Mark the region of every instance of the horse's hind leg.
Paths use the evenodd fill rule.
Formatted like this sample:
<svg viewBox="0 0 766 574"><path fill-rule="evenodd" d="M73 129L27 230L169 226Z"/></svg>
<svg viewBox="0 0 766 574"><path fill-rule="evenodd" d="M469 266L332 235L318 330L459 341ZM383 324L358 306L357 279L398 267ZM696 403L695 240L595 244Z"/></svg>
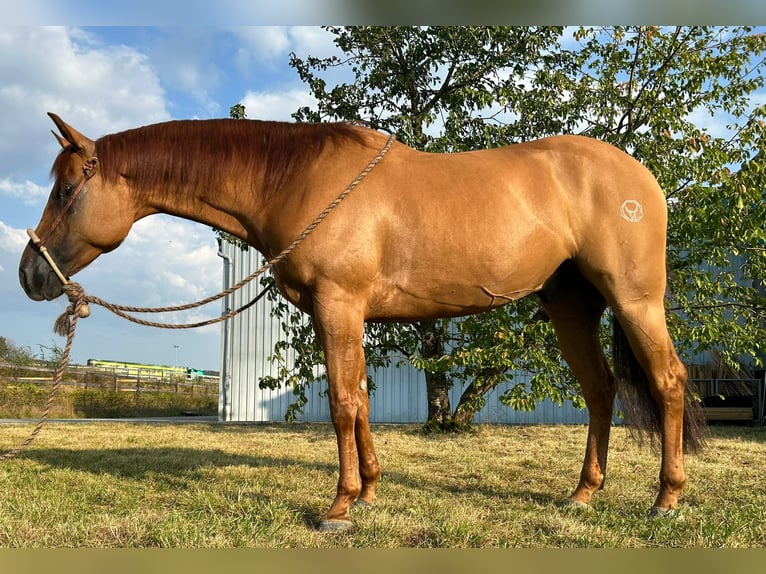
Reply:
<svg viewBox="0 0 766 574"><path fill-rule="evenodd" d="M626 396L624 401L635 400L636 404L631 407L637 414L639 429L659 433L662 455L659 492L653 507L653 513L663 513L676 508L679 495L686 482L683 461L683 444L685 440L692 448L696 448L699 438L696 434L700 430L695 426L688 426L688 436L684 436L684 418L687 372L677 355L667 331L664 308L661 300L632 300L625 304L613 306L614 313L622 328L635 358L646 377L634 377L632 384L648 385L649 394L636 393L633 398Z"/></svg>
<svg viewBox="0 0 766 574"><path fill-rule="evenodd" d="M565 264L545 291L541 295L542 303L554 326L562 354L580 383L589 412L589 425L584 460L578 485L569 499L573 504L585 506L589 505L595 492L602 488L606 477L607 456L615 393L614 379L606 361L599 339L599 323L605 309L605 302L600 293L571 266Z"/></svg>
<svg viewBox="0 0 766 574"><path fill-rule="evenodd" d="M615 368L621 407L626 414L626 421L641 433L645 431L659 435L662 455L659 492L652 511L662 513L675 508L686 481L683 462L684 443L692 450L702 445L700 409L686 403L687 371L677 355L667 329L664 302L665 281L664 260L657 260L647 253L623 254L622 260L627 262L642 261L642 265L601 275L595 275L591 280L605 296L620 329L615 329ZM628 341L626 345L618 344L623 337Z"/></svg>

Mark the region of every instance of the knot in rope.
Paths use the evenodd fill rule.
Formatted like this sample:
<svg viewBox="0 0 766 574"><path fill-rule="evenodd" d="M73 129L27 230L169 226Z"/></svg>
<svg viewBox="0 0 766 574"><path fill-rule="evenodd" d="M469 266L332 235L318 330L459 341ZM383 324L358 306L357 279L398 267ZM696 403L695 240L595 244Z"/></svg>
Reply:
<svg viewBox="0 0 766 574"><path fill-rule="evenodd" d="M62 286L63 291L69 299L70 303L65 312L60 315L54 323L54 332L63 337L69 333L70 329L71 317L76 316L79 318L87 318L90 314L90 310L84 290L79 283L70 282Z"/></svg>

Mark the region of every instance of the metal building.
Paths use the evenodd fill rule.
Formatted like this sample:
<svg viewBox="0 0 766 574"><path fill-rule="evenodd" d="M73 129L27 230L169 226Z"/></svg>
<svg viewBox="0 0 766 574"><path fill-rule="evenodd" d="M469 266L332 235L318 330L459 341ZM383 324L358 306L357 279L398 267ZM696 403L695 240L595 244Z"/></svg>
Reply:
<svg viewBox="0 0 766 574"><path fill-rule="evenodd" d="M290 389L260 389L258 383L264 376L276 376L277 365L268 360L282 334L279 322L270 316L274 304L265 297L245 311L222 323L221 344L221 381L219 401L219 419L223 421L283 421L288 405L294 401L294 395ZM371 397L370 421L377 423L421 423L427 421L427 402L424 374L409 366L372 370L369 374L377 387ZM588 411L577 409L569 403L559 406L547 400L539 404L534 412L518 412L500 403L498 399L507 388L502 384L487 396L487 404L474 418L475 423L504 423L587 424ZM252 273L262 264L261 257L254 249L243 250L225 241L220 241L219 255L223 258L223 288L227 289ZM328 401L325 395L326 382L313 385L308 403L297 420L314 422L330 420ZM257 279L223 300L223 312L238 308L254 299L263 290ZM464 389L456 384L450 397L452 405L457 403ZM290 348L285 358L289 365L295 359ZM516 383L528 375L519 372L514 378Z"/></svg>

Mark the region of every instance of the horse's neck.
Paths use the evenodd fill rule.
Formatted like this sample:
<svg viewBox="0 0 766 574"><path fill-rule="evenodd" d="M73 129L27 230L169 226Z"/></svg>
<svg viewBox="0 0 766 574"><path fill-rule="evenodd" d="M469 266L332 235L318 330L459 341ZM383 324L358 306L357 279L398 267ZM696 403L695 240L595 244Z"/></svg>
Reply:
<svg viewBox="0 0 766 574"><path fill-rule="evenodd" d="M281 170L234 160L216 179L215 184L209 185L190 183L152 190L147 196L155 210L195 221L219 229L254 245L267 256L271 250L278 250L298 232L296 213L304 211L313 214L319 213L343 190L343 186L360 175L360 171L375 155L376 143L371 147L364 139L339 136L337 140L328 144L329 148L316 156L300 159L296 165L287 160ZM289 218L281 217L286 212L293 214ZM321 174L319 181L312 178L317 173ZM380 147L387 142L381 139Z"/></svg>
<svg viewBox="0 0 766 574"><path fill-rule="evenodd" d="M191 185L181 189L174 189L172 193L162 189L154 190L145 201L145 208L139 211L140 216L153 213L161 213L186 219L218 229L248 242L248 231L245 226L244 221L246 213L255 209L247 204L255 202L231 190L236 189L234 185L228 184L215 189L200 190Z"/></svg>

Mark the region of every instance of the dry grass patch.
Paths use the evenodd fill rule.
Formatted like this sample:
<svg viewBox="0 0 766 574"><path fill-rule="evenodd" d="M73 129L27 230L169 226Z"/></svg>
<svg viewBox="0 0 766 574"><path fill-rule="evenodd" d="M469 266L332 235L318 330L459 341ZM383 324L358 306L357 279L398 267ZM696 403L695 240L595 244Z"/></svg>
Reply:
<svg viewBox="0 0 766 574"><path fill-rule="evenodd" d="M559 505L577 482L587 429L577 426L479 426L474 433L459 435L422 435L416 426L376 426L373 430L383 471L378 501L373 507L353 510L354 529L328 536L313 529L331 502L338 474L335 438L330 425L133 424L116 423L49 424L21 459L0 464L0 546L191 547L649 547L756 547L766 545L766 428L715 427L707 451L686 460L690 481L683 499L682 518L651 520L645 516L656 492L659 456L647 448L638 448L623 428L614 428L607 486L588 513ZM2 425L0 446L8 449L27 437L31 425Z"/></svg>

